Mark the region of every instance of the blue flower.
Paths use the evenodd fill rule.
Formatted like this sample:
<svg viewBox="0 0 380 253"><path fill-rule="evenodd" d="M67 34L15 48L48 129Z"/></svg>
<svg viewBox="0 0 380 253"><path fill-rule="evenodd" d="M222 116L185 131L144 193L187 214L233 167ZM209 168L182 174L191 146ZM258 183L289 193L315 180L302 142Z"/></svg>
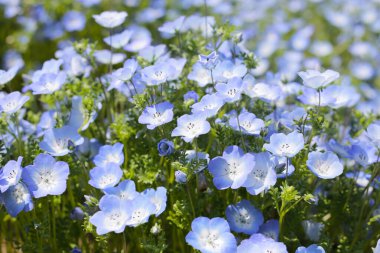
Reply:
<svg viewBox="0 0 380 253"><path fill-rule="evenodd" d="M131 80L135 74L139 66L137 61L134 59L129 59L124 62L123 68L121 68L112 73L112 75L116 77L118 79L125 82Z"/></svg>
<svg viewBox="0 0 380 253"><path fill-rule="evenodd" d="M188 74L187 78L196 82L197 82L198 86L203 87L204 87L208 84L212 83L212 80L210 70L207 69L203 67L201 63L198 62L193 65L192 71Z"/></svg>
<svg viewBox="0 0 380 253"><path fill-rule="evenodd" d="M104 189L105 194L110 195L114 195L118 197L123 200L132 200L138 196L139 194L136 190L136 189L134 181L130 180L125 180L121 182L117 185L117 186Z"/></svg>
<svg viewBox="0 0 380 253"><path fill-rule="evenodd" d="M238 77L241 78L247 73L247 69L245 65L241 62L236 61L238 62L233 63L232 61L226 60L221 62L215 67L214 74L214 80L217 82L225 82L234 77Z"/></svg>
<svg viewBox="0 0 380 253"><path fill-rule="evenodd" d="M317 176L320 178L325 179L332 179L342 174L343 172L343 165L340 161L337 155L330 151L323 153L317 151L313 151L308 154L308 159L306 163L307 167Z"/></svg>
<svg viewBox="0 0 380 253"><path fill-rule="evenodd" d="M238 119L235 115L235 117L231 117L229 121L229 125L236 131L240 131L244 134L251 135L259 135L261 131L265 126L264 121L260 119L256 118L256 116L252 113L245 111L239 114Z"/></svg>
<svg viewBox="0 0 380 253"><path fill-rule="evenodd" d="M211 69L215 68L219 61L219 59L218 55L216 51L214 51L209 54L210 55L199 55L199 61L202 65L205 68L210 70Z"/></svg>
<svg viewBox="0 0 380 253"><path fill-rule="evenodd" d="M297 248L296 252L294 253L325 253L325 251L322 247L315 244L314 244L310 245L310 246L306 248L302 246Z"/></svg>
<svg viewBox="0 0 380 253"><path fill-rule="evenodd" d="M149 218L152 214L156 214L156 207L147 196L142 195L138 195L135 199L126 202L128 202L128 203L126 211L128 212L129 216L129 217L126 222L127 226L136 227L147 222L148 222Z"/></svg>
<svg viewBox="0 0 380 253"><path fill-rule="evenodd" d="M227 220L230 226L231 230L240 233L244 233L250 235L254 233L258 232L260 226L263 224L264 220L262 212L254 207L248 200L243 200L235 205L229 205L226 210L226 214Z"/></svg>
<svg viewBox="0 0 380 253"><path fill-rule="evenodd" d="M51 94L61 89L61 88L65 83L67 78L66 74L62 71L61 71L56 74L54 73L48 73L44 74L40 77L38 81L32 83L29 87L33 92L34 95L43 94Z"/></svg>
<svg viewBox="0 0 380 253"><path fill-rule="evenodd" d="M102 235L110 232L121 233L125 230L126 222L130 215L128 212L128 207L130 203L119 198L113 195L105 195L100 199L99 206L100 211L97 212L89 218L90 223L96 226L96 231L98 235Z"/></svg>
<svg viewBox="0 0 380 253"><path fill-rule="evenodd" d="M94 187L103 190L108 188L113 187L119 182L123 174L122 170L120 168L117 164L113 163L108 163L106 167L96 167L90 170L90 177L89 184Z"/></svg>
<svg viewBox="0 0 380 253"><path fill-rule="evenodd" d="M188 100L193 100L194 102L198 102L199 98L199 95L194 91L188 91L183 97L185 102L190 101Z"/></svg>
<svg viewBox="0 0 380 253"><path fill-rule="evenodd" d="M147 197L154 205L155 207L155 211L154 213L157 218L161 213L165 211L166 207L167 197L167 192L166 188L162 187L158 187L156 190L152 189L147 189L141 194Z"/></svg>
<svg viewBox="0 0 380 253"><path fill-rule="evenodd" d="M366 134L373 143L377 145L377 147L380 147L380 124L376 123L372 123L374 124L371 124L367 127Z"/></svg>
<svg viewBox="0 0 380 253"><path fill-rule="evenodd" d="M356 141L351 147L349 151L349 154L350 158L354 160L362 166L365 167L377 161L377 154L378 150L377 149L371 142L367 141Z"/></svg>
<svg viewBox="0 0 380 253"><path fill-rule="evenodd" d="M263 252L289 253L288 252L285 244L281 242L277 242L272 239L261 234L254 234L248 239L246 239L242 241L238 247L237 252L238 253L242 253Z"/></svg>
<svg viewBox="0 0 380 253"><path fill-rule="evenodd" d="M66 162L58 161L58 162L51 156L47 154L39 154L35 159L32 165L26 166L22 174L22 178L35 198L39 198L44 197L48 195L61 195L66 189L66 182L68 178L69 174L69 167Z"/></svg>
<svg viewBox="0 0 380 253"><path fill-rule="evenodd" d="M175 171L175 181L178 183L185 184L187 181L187 175L182 171L179 170Z"/></svg>
<svg viewBox="0 0 380 253"><path fill-rule="evenodd" d="M243 92L247 95L252 98L258 98L265 102L270 103L275 103L283 96L283 92L280 86L278 85L274 85L261 82L257 83L254 83L254 80L247 78L248 76L244 78L243 83Z"/></svg>
<svg viewBox="0 0 380 253"><path fill-rule="evenodd" d="M85 216L84 212L83 211L80 207L76 207L71 211L70 215L70 219L75 220L83 220Z"/></svg>
<svg viewBox="0 0 380 253"><path fill-rule="evenodd" d="M120 33L114 34L113 34L110 36L103 39L103 40L105 43L113 48L118 49L123 48L129 41L131 37L132 33L133 32L127 29Z"/></svg>
<svg viewBox="0 0 380 253"><path fill-rule="evenodd" d="M192 229L186 236L186 242L194 248L204 253L214 253L218 252L229 253L235 253L237 249L237 244L234 235L230 232L230 228L227 221L219 217L210 219L205 217L198 217L192 221L191 225Z"/></svg>
<svg viewBox="0 0 380 253"><path fill-rule="evenodd" d="M271 186L275 185L277 178L275 170L275 163L268 152L263 152L261 153L254 154L255 163L251 172L247 176L246 180L242 186L247 188L247 190L250 194L257 195L264 191L268 190Z"/></svg>
<svg viewBox="0 0 380 253"><path fill-rule="evenodd" d="M326 93L326 89L321 91L319 96L318 91L314 89L310 88L304 87L302 91L302 95L298 96L298 99L303 103L307 105L320 106L326 106L334 103L336 99L327 92Z"/></svg>
<svg viewBox="0 0 380 253"><path fill-rule="evenodd" d="M12 114L18 111L29 99L29 97L27 96L23 96L20 92L16 91L15 91L0 98L0 112L3 112L7 114Z"/></svg>
<svg viewBox="0 0 380 253"><path fill-rule="evenodd" d="M97 23L103 27L108 28L113 28L118 26L122 24L125 20L125 19L128 15L126 12L122 11L123 12L111 11L105 11L98 15L93 15L93 19L94 18L96 23Z"/></svg>
<svg viewBox="0 0 380 253"><path fill-rule="evenodd" d="M99 167L107 167L109 164L113 163L119 166L123 164L124 160L124 156L123 149L124 148L123 144L119 143L115 143L114 145L105 145L101 147L100 148L98 153L94 158L94 164Z"/></svg>
<svg viewBox="0 0 380 253"><path fill-rule="evenodd" d="M325 87L339 78L340 74L338 72L331 70L326 70L325 72L321 73L320 71L314 70L308 70L305 72L302 71L297 74L302 78L303 82L304 85L311 88L318 89L324 87Z"/></svg>
<svg viewBox="0 0 380 253"><path fill-rule="evenodd" d="M41 149L45 151L54 156L63 156L71 152L69 145L77 146L83 143L84 139L80 136L75 128L71 126L64 126L61 128L53 128L46 130L43 140L39 145Z"/></svg>
<svg viewBox="0 0 380 253"><path fill-rule="evenodd" d="M234 77L230 79L229 79L227 83L220 83L216 84L215 88L217 91L217 95L222 97L224 101L228 103L235 102L239 100L240 100L242 91L243 91L242 84L242 79L239 77Z"/></svg>
<svg viewBox="0 0 380 253"><path fill-rule="evenodd" d="M260 226L259 232L267 237L269 237L276 241L278 241L279 237L279 221L277 220L272 219L265 222L265 223Z"/></svg>
<svg viewBox="0 0 380 253"><path fill-rule="evenodd" d="M360 95L356 90L354 87L347 85L342 85L340 86L334 85L328 87L323 91L321 95L325 96L330 99L327 105L330 107L335 109L343 107L351 107L355 105L360 99Z"/></svg>
<svg viewBox="0 0 380 253"><path fill-rule="evenodd" d="M276 165L275 168L275 170L277 174L277 178L284 178L294 173L295 169L295 167L291 164L291 160L288 160L287 157L273 157L273 159ZM288 169L287 166L287 162L288 164Z"/></svg>
<svg viewBox="0 0 380 253"><path fill-rule="evenodd" d="M23 157L19 156L21 157L18 157L17 161L11 160L7 162L5 166L1 169L0 174L0 190L3 194L10 187L16 185L19 181L21 177L22 172L22 168L21 165Z"/></svg>
<svg viewBox="0 0 380 253"><path fill-rule="evenodd" d="M249 153L245 154L242 149L237 146L228 146L224 151L222 156L216 157L211 160L208 166L209 171L213 176L213 181L216 188L222 190L231 187L232 189L236 189L242 186L246 180L248 175L253 169L255 165L255 159L253 155Z"/></svg>
<svg viewBox="0 0 380 253"><path fill-rule="evenodd" d="M19 183L15 185L8 188L8 190L3 193L0 194L1 197L5 207L7 211L12 217L16 217L21 211L23 211L27 212L33 209L34 205L33 206L32 196L27 187L23 182L19 182Z"/></svg>
<svg viewBox="0 0 380 253"><path fill-rule="evenodd" d="M323 230L325 225L323 223L310 221L311 220L306 220L301 223L307 237L308 238L313 241L315 242L319 241L321 234L322 230Z"/></svg>
<svg viewBox="0 0 380 253"><path fill-rule="evenodd" d="M85 108L83 101L83 98L79 96L73 96L72 99L72 106L71 110L70 117L68 124L69 125L73 127L79 131L83 131L87 129L92 122L94 122L97 116L97 110L89 111ZM102 109L102 104L99 102L95 100L94 103L98 110Z"/></svg>
<svg viewBox="0 0 380 253"><path fill-rule="evenodd" d="M218 94L206 94L201 98L200 102L196 103L191 106L193 115L194 114L201 114L208 118L211 117L215 116L223 105L224 105L224 101L222 97L217 95Z"/></svg>
<svg viewBox="0 0 380 253"><path fill-rule="evenodd" d="M146 124L148 129L152 130L159 126L167 123L173 120L173 105L169 102L161 102L161 103L149 106L146 107L140 116L138 120L139 124Z"/></svg>
<svg viewBox="0 0 380 253"><path fill-rule="evenodd" d="M9 82L15 77L17 73L21 66L17 65L11 68L7 71L3 70L0 69L0 86L1 86Z"/></svg>
<svg viewBox="0 0 380 253"><path fill-rule="evenodd" d="M62 19L63 26L65 30L69 32L78 31L82 31L85 27L86 22L86 18L81 12L75 11L69 11L67 12L66 12Z"/></svg>
<svg viewBox="0 0 380 253"><path fill-rule="evenodd" d="M169 34L174 34L178 32L181 32L182 28L183 25L185 20L185 16L181 16L176 19L172 21L168 21L158 28L158 31Z"/></svg>
<svg viewBox="0 0 380 253"><path fill-rule="evenodd" d="M167 49L166 45L162 44L154 46L150 45L149 45L143 48L138 52L140 56L149 62L155 62L165 55L167 53Z"/></svg>
<svg viewBox="0 0 380 253"><path fill-rule="evenodd" d="M211 127L210 126L209 122L205 119L203 115L196 114L192 114L190 115L187 114L183 115L177 119L177 126L172 132L171 136L182 136L182 139L186 142L190 142L195 138L203 134L205 134L209 132Z"/></svg>
<svg viewBox="0 0 380 253"><path fill-rule="evenodd" d="M297 132L298 131L294 131L286 135L282 133L276 133L271 135L270 138L270 143L268 144L264 144L264 148L269 151L273 154L277 156L284 156L289 158L294 157L297 153L303 149L304 145L304 138L302 134Z"/></svg>
<svg viewBox="0 0 380 253"><path fill-rule="evenodd" d="M157 144L157 148L160 156L167 156L173 153L174 151L174 145L172 141L168 141L167 139L163 139Z"/></svg>
<svg viewBox="0 0 380 253"><path fill-rule="evenodd" d="M95 50L93 54L97 62L98 62L102 64L108 65L110 64L115 65L120 63L123 62L126 56L124 53L118 53L112 52L109 50L103 49L105 50Z"/></svg>

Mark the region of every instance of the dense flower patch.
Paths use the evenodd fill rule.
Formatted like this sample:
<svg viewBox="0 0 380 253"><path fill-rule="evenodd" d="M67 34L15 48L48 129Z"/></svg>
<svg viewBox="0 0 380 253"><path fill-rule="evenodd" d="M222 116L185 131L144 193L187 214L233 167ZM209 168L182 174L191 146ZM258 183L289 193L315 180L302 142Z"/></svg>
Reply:
<svg viewBox="0 0 380 253"><path fill-rule="evenodd" d="M267 253L380 252L380 78L378 74L380 21L380 2L352 0L311 1L249 0L120 1L94 0L45 1L0 0L1 18L0 123L0 234L1 252L146 252Z"/></svg>

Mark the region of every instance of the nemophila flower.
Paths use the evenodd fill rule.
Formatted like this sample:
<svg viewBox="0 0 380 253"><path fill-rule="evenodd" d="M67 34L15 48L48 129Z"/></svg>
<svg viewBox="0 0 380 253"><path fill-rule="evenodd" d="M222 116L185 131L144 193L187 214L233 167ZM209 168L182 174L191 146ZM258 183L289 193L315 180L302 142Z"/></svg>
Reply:
<svg viewBox="0 0 380 253"><path fill-rule="evenodd" d="M174 146L173 142L166 139L162 139L157 145L157 148L160 156L167 156L173 153L174 151Z"/></svg>
<svg viewBox="0 0 380 253"><path fill-rule="evenodd" d="M126 45L127 45L131 37L133 32L127 29L120 33L114 34L104 38L103 40L105 43L113 48L118 49L122 48Z"/></svg>
<svg viewBox="0 0 380 253"><path fill-rule="evenodd" d="M79 2L84 6L86 7L90 7L98 4L102 1L100 0L76 0Z"/></svg>
<svg viewBox="0 0 380 253"><path fill-rule="evenodd" d="M230 228L227 221L219 217L210 219L205 217L198 217L193 220L191 226L192 230L186 236L186 242L194 248L204 253L214 253L218 252L222 253L235 253L237 248L235 236L230 232Z"/></svg>
<svg viewBox="0 0 380 253"><path fill-rule="evenodd" d="M175 181L178 183L185 184L187 181L187 175L182 171L179 170L175 171Z"/></svg>
<svg viewBox="0 0 380 253"><path fill-rule="evenodd" d="M8 190L3 193L0 193L0 196L7 212L13 217L15 217L22 211L23 211L27 212L32 210L34 206L32 200L32 196L28 188L22 181L17 184L9 187Z"/></svg>
<svg viewBox="0 0 380 253"><path fill-rule="evenodd" d="M307 25L307 26L299 28L295 34L291 37L290 42L292 48L299 51L303 51L304 50L309 46L310 42L310 38L312 35L315 29L312 25Z"/></svg>
<svg viewBox="0 0 380 253"><path fill-rule="evenodd" d="M126 12L122 11L123 12L111 11L105 11L98 15L93 15L93 19L94 18L96 23L97 23L103 27L108 28L114 28L122 24L125 20L125 19L128 15Z"/></svg>
<svg viewBox="0 0 380 253"><path fill-rule="evenodd" d="M366 134L371 141L379 147L380 147L380 124L379 124L376 122L371 124L367 127Z"/></svg>
<svg viewBox="0 0 380 253"><path fill-rule="evenodd" d="M294 131L286 135L282 133L276 133L271 135L270 138L270 143L268 144L264 144L264 148L268 151L277 156L284 156L289 158L294 157L297 153L303 149L304 145L304 138L302 134L297 132L298 131Z"/></svg>
<svg viewBox="0 0 380 253"><path fill-rule="evenodd" d="M112 75L116 77L116 78L125 82L131 80L136 72L137 68L138 70L139 65L136 59L129 59L124 62L123 68L121 68L112 73Z"/></svg>
<svg viewBox="0 0 380 253"><path fill-rule="evenodd" d="M189 91L183 96L184 102L186 102L192 100L194 101L192 102L196 102L194 103L198 102L199 98L199 95L194 91Z"/></svg>
<svg viewBox="0 0 380 253"><path fill-rule="evenodd" d="M170 76L174 73L175 69L174 67L167 64L157 63L155 65L149 66L141 70L142 78L142 80L146 82L147 86L153 86L158 85L164 83L168 81Z"/></svg>
<svg viewBox="0 0 380 253"><path fill-rule="evenodd" d="M9 82L15 77L17 73L20 68L21 67L16 65L8 70L7 71L3 70L0 69L0 86L1 86Z"/></svg>
<svg viewBox="0 0 380 253"><path fill-rule="evenodd" d="M45 131L51 128L54 128L56 121L57 112L53 110L49 110L42 113L39 123L37 125L37 135L38 137L44 134Z"/></svg>
<svg viewBox="0 0 380 253"><path fill-rule="evenodd" d="M141 194L147 197L154 205L155 207L155 211L154 213L157 218L166 208L167 196L167 191L165 187L159 187L155 190L150 188L151 189L147 189Z"/></svg>
<svg viewBox="0 0 380 253"><path fill-rule="evenodd" d="M237 146L228 146L224 151L222 156L216 157L211 160L208 166L209 171L213 176L213 181L216 188L221 190L229 188L236 189L242 186L246 180L248 175L253 169L255 165L255 159L253 155L249 153L244 154L243 150Z"/></svg>
<svg viewBox="0 0 380 253"><path fill-rule="evenodd" d="M84 29L86 23L86 19L84 15L80 12L76 11L70 11L66 12L62 19L63 26L66 31L71 32L76 31L80 31Z"/></svg>
<svg viewBox="0 0 380 253"><path fill-rule="evenodd" d="M92 68L89 62L90 61L77 52L73 46L68 46L60 50L58 50L55 54L56 57L62 61L63 61L62 67L66 74L71 77L74 76L78 76L82 75L86 77L89 75ZM87 49L86 48L86 53L91 50Z"/></svg>
<svg viewBox="0 0 380 253"><path fill-rule="evenodd" d="M79 131L83 131L87 129L92 122L94 122L97 116L97 110L89 111L85 108L83 101L83 98L80 96L73 96L72 99L72 106L71 110L70 117L68 124L69 125L73 127ZM94 103L99 111L102 107L102 103L98 101L95 100Z"/></svg>
<svg viewBox="0 0 380 253"><path fill-rule="evenodd" d="M306 248L302 246L297 248L296 252L294 253L325 253L325 251L322 247L315 244L314 244L310 245L310 246Z"/></svg>
<svg viewBox="0 0 380 253"><path fill-rule="evenodd" d="M325 179L332 179L342 174L343 172L343 165L340 161L337 155L332 152L328 151L324 153L319 152L317 151L313 151L308 154L308 159L306 163L307 167L317 176L320 178Z"/></svg>
<svg viewBox="0 0 380 253"><path fill-rule="evenodd" d="M192 70L188 75L187 78L196 82L197 82L198 86L203 87L204 87L208 84L212 83L213 80L212 79L211 75L210 70L206 69L200 62L198 62L193 65Z"/></svg>
<svg viewBox="0 0 380 253"><path fill-rule="evenodd" d="M80 136L75 128L67 125L60 128L51 128L45 131L43 140L39 143L40 148L45 151L54 156L63 156L71 152L69 144L72 145L77 146L83 143L84 139Z"/></svg>
<svg viewBox="0 0 380 253"><path fill-rule="evenodd" d="M168 73L168 77L167 80L170 81L176 80L179 78L186 63L186 58L167 58L169 59L161 60L161 59L157 61L157 64L161 64L169 66L171 69L172 70Z"/></svg>
<svg viewBox="0 0 380 253"><path fill-rule="evenodd" d="M130 40L128 44L123 49L129 52L139 52L145 48L150 46L152 39L152 37L150 31L146 28L141 26L133 25L128 28L128 29L132 31L132 35Z"/></svg>
<svg viewBox="0 0 380 253"><path fill-rule="evenodd" d="M302 119L303 120L305 120L305 118L307 115L307 114L304 108L300 107L296 107L291 111L283 111L280 115L279 122L281 125L282 126L290 130L296 130L297 125L295 124L298 122ZM309 130L310 128L310 126L305 125L305 130Z"/></svg>
<svg viewBox="0 0 380 253"><path fill-rule="evenodd" d="M217 92L216 94L224 99L224 101L228 103L235 102L239 100L240 100L242 91L243 91L242 86L242 79L239 77L234 77L230 79L229 79L227 83L220 83L216 84L215 88Z"/></svg>
<svg viewBox="0 0 380 253"><path fill-rule="evenodd" d="M123 62L126 56L122 53L118 53L112 52L109 50L96 50L93 54L97 62L108 65L109 64L115 65L120 63Z"/></svg>
<svg viewBox="0 0 380 253"><path fill-rule="evenodd" d="M345 174L347 178L350 178L354 179L355 183L360 187L366 187L369 183L370 177L371 179L371 174L366 173L362 171L358 171L360 172L349 172Z"/></svg>
<svg viewBox="0 0 380 253"><path fill-rule="evenodd" d="M298 96L297 98L303 103L307 105L320 106L326 106L334 103L335 99L335 98L328 93L326 93L326 89L321 91L320 93L316 90L312 88L303 87L302 91L302 95Z"/></svg>
<svg viewBox="0 0 380 253"><path fill-rule="evenodd" d="M22 178L35 198L39 198L44 197L48 195L61 195L66 189L66 182L68 178L69 174L69 167L67 163L62 161L56 161L51 155L47 154L40 154L34 159L33 165L29 165L25 167L22 174Z"/></svg>
<svg viewBox="0 0 380 253"><path fill-rule="evenodd" d="M185 20L185 16L181 16L176 19L172 21L168 21L158 28L158 31L163 32L161 33L173 34L181 32Z"/></svg>
<svg viewBox="0 0 380 253"><path fill-rule="evenodd" d="M277 242L272 239L261 234L254 234L248 239L246 239L241 242L237 249L237 253L251 253L255 252L260 253L274 252L277 253L288 253L287 249L285 244L281 242Z"/></svg>
<svg viewBox="0 0 380 253"><path fill-rule="evenodd" d="M321 232L324 228L324 224L319 222L315 222L308 220L304 220L306 221L302 221L302 226L304 229L306 236L311 240L315 242L318 242L320 238L321 234Z"/></svg>
<svg viewBox="0 0 380 253"><path fill-rule="evenodd" d="M90 179L88 183L92 186L98 189L104 190L108 188L113 187L119 182L123 174L122 170L121 169L117 164L113 163L109 163L104 167L96 167L90 170Z"/></svg>
<svg viewBox="0 0 380 253"><path fill-rule="evenodd" d="M205 118L203 115L193 114L190 115L186 114L184 115L183 115L177 119L177 127L172 131L171 135L172 137L177 136L181 136L184 141L186 142L190 142L195 138L196 138L201 135L205 134L209 132L211 127L209 123Z"/></svg>
<svg viewBox="0 0 380 253"><path fill-rule="evenodd" d="M139 124L146 124L148 129L152 130L159 126L167 123L173 120L173 106L171 103L167 102L161 102L161 103L149 106L146 107L140 116L138 120Z"/></svg>
<svg viewBox="0 0 380 253"><path fill-rule="evenodd" d="M150 199L146 196L145 196L141 194L132 200L128 201L127 210L129 217L126 222L127 226L136 227L147 222L148 222L149 218L151 215L156 213L156 205L152 203Z"/></svg>
<svg viewBox="0 0 380 253"><path fill-rule="evenodd" d="M325 87L333 82L338 79L340 75L338 72L331 70L325 70L327 71L321 73L320 71L316 70L306 70L308 71L303 72L305 71L298 72L298 75L302 78L303 82L304 85L311 88L318 89L324 87Z"/></svg>
<svg viewBox="0 0 380 253"><path fill-rule="evenodd" d="M285 157L272 157L276 165L275 168L275 170L277 174L277 178L284 178L287 176L291 175L295 171L295 167L291 164L291 160L288 160L287 157L283 156Z"/></svg>
<svg viewBox="0 0 380 253"><path fill-rule="evenodd" d="M98 235L102 235L110 232L121 233L125 230L126 222L130 215L128 212L128 208L129 202L123 200L115 196L111 195L104 195L99 202L99 207L100 211L97 212L89 218L90 223L96 226L96 231Z"/></svg>
<svg viewBox="0 0 380 253"><path fill-rule="evenodd" d="M29 87L30 90L32 90L34 95L45 94L51 94L61 89L61 88L65 83L67 79L67 78L66 74L62 71L61 70L58 74L52 73L48 73L44 74L40 77L38 81L32 83Z"/></svg>
<svg viewBox="0 0 380 253"><path fill-rule="evenodd" d="M277 220L272 219L265 222L265 223L260 226L259 232L267 237L271 238L276 241L278 241L279 237L279 221Z"/></svg>
<svg viewBox="0 0 380 253"><path fill-rule="evenodd" d="M159 59L168 57L167 50L167 46L164 44L160 44L155 46L149 45L145 47L140 51L138 52L140 57L141 56L144 59L149 62L155 62Z"/></svg>
<svg viewBox="0 0 380 253"><path fill-rule="evenodd" d="M19 156L21 157L18 157L17 161L11 160L7 162L3 168L1 168L0 173L0 190L3 194L10 187L16 185L19 181L21 177L22 171L21 162L22 164L23 157Z"/></svg>
<svg viewBox="0 0 380 253"><path fill-rule="evenodd" d="M256 116L252 113L245 111L240 113L238 117L231 117L229 121L229 125L236 131L240 131L244 134L251 135L259 135L261 131L265 126L264 121L260 119L256 118Z"/></svg>
<svg viewBox="0 0 380 253"><path fill-rule="evenodd" d="M106 167L110 164L113 163L119 166L123 165L124 159L124 155L123 151L124 145L120 143L116 143L113 145L105 145L101 147L100 148L98 153L94 158L94 164L99 167Z"/></svg>
<svg viewBox="0 0 380 253"><path fill-rule="evenodd" d="M376 75L376 70L372 65L370 62L361 60L354 60L350 62L349 67L350 73L355 77L360 80L369 80L374 77L375 73Z"/></svg>
<svg viewBox="0 0 380 253"><path fill-rule="evenodd" d="M226 217L232 231L240 233L244 233L250 235L257 232L264 221L263 215L261 211L257 209L247 200L243 200L234 205L229 205L226 210Z"/></svg>
<svg viewBox="0 0 380 253"><path fill-rule="evenodd" d="M209 69L213 69L218 64L219 60L218 55L216 51L214 51L209 54L210 55L199 55L199 59L198 62L201 63L204 68Z"/></svg>
<svg viewBox="0 0 380 253"><path fill-rule="evenodd" d="M206 164L204 165L201 163L196 166L198 166L195 171L196 173L201 171L206 168L208 163L209 163L209 155L206 153L193 150L187 150L185 153L186 156L185 157L187 163L192 163L193 165L196 161L196 163L202 160L205 160Z"/></svg>
<svg viewBox="0 0 380 253"><path fill-rule="evenodd" d="M214 93L215 94L207 94L202 97L200 101L201 102L196 103L191 106L193 115L194 114L201 114L205 116L207 118L215 116L223 105L224 105L224 99L220 96Z"/></svg>
<svg viewBox="0 0 380 253"><path fill-rule="evenodd" d="M255 163L252 170L247 176L242 186L247 188L247 190L250 194L257 195L264 191L268 190L272 186L276 184L277 176L275 170L275 163L268 152L264 152L260 153L254 154Z"/></svg>
<svg viewBox="0 0 380 253"><path fill-rule="evenodd" d="M270 103L274 103L278 100L280 99L283 94L283 93L280 86L276 85L272 85L261 82L255 83L253 77L251 78L246 78L250 76L248 74L247 76L243 81L243 92L247 95L252 98L257 98L264 101L265 102Z"/></svg>
<svg viewBox="0 0 380 253"><path fill-rule="evenodd" d="M328 106L333 108L335 109L343 107L351 107L355 105L360 99L360 95L359 94L354 87L346 85L336 86L338 85L334 85L327 87L325 91L324 89L323 95L328 97L332 99L328 102Z"/></svg>
<svg viewBox="0 0 380 253"><path fill-rule="evenodd" d="M70 219L75 220L83 220L85 216L84 212L83 211L80 207L75 207L70 213Z"/></svg>
<svg viewBox="0 0 380 253"><path fill-rule="evenodd" d="M214 80L217 82L224 82L234 77L238 77L241 78L246 74L247 70L246 66L242 63L241 62L237 62L233 63L232 61L228 61L226 60L221 62L215 67L214 72Z"/></svg>
<svg viewBox="0 0 380 253"><path fill-rule="evenodd" d="M138 196L139 194L136 190L135 184L134 181L128 179L121 182L116 186L115 187L111 187L104 189L104 193L108 195L114 195L118 197L123 200L132 200Z"/></svg>
<svg viewBox="0 0 380 253"><path fill-rule="evenodd" d="M7 114L12 114L20 110L20 109L29 99L29 97L27 96L22 95L20 92L16 91L1 97L0 100L0 112L3 112Z"/></svg>
<svg viewBox="0 0 380 253"><path fill-rule="evenodd" d="M372 143L365 141L358 141L353 144L349 150L349 157L361 165L365 167L377 161L377 154L378 150L377 149Z"/></svg>

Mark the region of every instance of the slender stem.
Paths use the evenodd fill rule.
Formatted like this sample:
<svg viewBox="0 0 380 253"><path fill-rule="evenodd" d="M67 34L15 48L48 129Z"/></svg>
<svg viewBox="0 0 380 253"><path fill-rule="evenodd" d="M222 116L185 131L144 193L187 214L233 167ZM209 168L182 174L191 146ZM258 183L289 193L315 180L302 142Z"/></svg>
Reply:
<svg viewBox="0 0 380 253"><path fill-rule="evenodd" d="M188 183L186 183L186 189L188 196L190 204L192 211L193 218L197 217L196 216L195 210L193 202L191 193L189 187Z"/></svg>

